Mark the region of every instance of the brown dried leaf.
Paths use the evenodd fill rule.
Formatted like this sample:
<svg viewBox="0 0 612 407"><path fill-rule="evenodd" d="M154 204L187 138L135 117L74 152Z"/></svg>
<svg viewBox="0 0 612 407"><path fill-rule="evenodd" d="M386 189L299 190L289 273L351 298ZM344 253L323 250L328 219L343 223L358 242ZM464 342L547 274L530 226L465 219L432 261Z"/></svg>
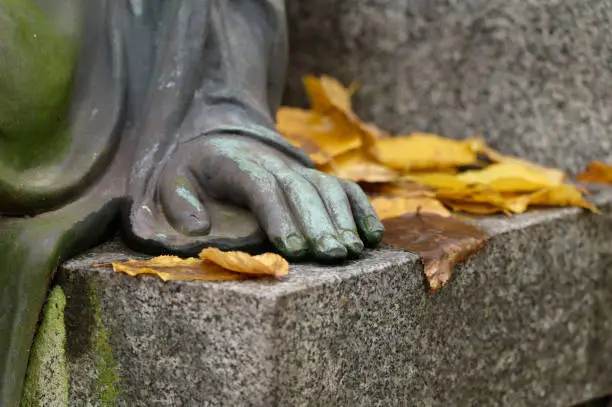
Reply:
<svg viewBox="0 0 612 407"><path fill-rule="evenodd" d="M599 183L606 184L612 184L612 166L599 161L595 161L588 165L587 169L583 172L577 176L577 180L581 182Z"/></svg>
<svg viewBox="0 0 612 407"><path fill-rule="evenodd" d="M423 263L426 277L432 291L436 291L445 285L450 278L452 270L456 265L465 260L484 246L488 238L486 232L475 226L460 221L451 217L446 217L428 213L415 213L383 221L386 230L383 243L398 248L414 252L419 254Z"/></svg>

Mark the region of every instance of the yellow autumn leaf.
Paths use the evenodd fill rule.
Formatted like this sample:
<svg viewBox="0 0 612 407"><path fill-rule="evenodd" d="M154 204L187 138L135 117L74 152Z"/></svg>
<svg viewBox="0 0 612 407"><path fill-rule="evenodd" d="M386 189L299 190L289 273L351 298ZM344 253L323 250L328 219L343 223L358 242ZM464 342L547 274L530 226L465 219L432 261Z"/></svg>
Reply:
<svg viewBox="0 0 612 407"><path fill-rule="evenodd" d="M464 212L477 215L490 215L502 212L504 212L504 209L500 207L485 203L479 203L459 201L445 199L444 204L449 207L456 212Z"/></svg>
<svg viewBox="0 0 612 407"><path fill-rule="evenodd" d="M141 275L154 275L165 281L179 280L184 281L212 281L241 280L249 278L249 276L229 271L215 264L202 262L202 260L193 258L185 259L175 256L160 256L147 260L129 260L126 262L115 262L108 264L96 265L96 267L111 266L116 273L123 273L133 277Z"/></svg>
<svg viewBox="0 0 612 407"><path fill-rule="evenodd" d="M460 203L469 204L473 204L473 208L480 211L471 213L489 213L482 208L484 207L493 207L498 208L498 211L505 211L509 210L506 200L502 197L500 193L485 185L479 184L469 185L463 188L441 188L436 191L436 197L444 203L452 207L458 207ZM463 205L463 211L468 211L469 205Z"/></svg>
<svg viewBox="0 0 612 407"><path fill-rule="evenodd" d="M377 158L382 164L399 171L411 171L434 170L469 165L477 162L477 153L474 140L465 140L461 141L441 137L435 134L423 133L414 133L409 135L377 140L374 150Z"/></svg>
<svg viewBox="0 0 612 407"><path fill-rule="evenodd" d="M534 163L511 156L504 155L485 145L482 149L481 152L485 155L492 161L496 163L501 163L521 165L526 167L530 167L535 171L547 176L552 185L557 185L562 183L567 179L567 175L562 171L558 169L541 166Z"/></svg>
<svg viewBox="0 0 612 407"><path fill-rule="evenodd" d="M147 260L129 260L125 262L115 262L108 264L95 265L97 267L112 266L115 272L122 273L135 277L141 275L154 275L165 281L177 280L186 281L217 281L240 280L259 277L282 277L288 275L289 265L285 259L273 252L255 256L241 252L223 252L217 249L209 248L202 251L199 258L189 258L185 259L175 256L160 256Z"/></svg>
<svg viewBox="0 0 612 407"><path fill-rule="evenodd" d="M362 142L362 148L368 152L373 148L377 140L386 138L387 134L373 124L362 122L352 109L351 97L354 90L345 88L339 81L328 76L324 75L320 77L310 76L304 77L304 83L313 111L319 114L327 117L339 127L345 129L346 134L358 134Z"/></svg>
<svg viewBox="0 0 612 407"><path fill-rule="evenodd" d="M469 183L458 178L457 174L438 172L433 172L429 173L413 173L407 174L401 177L402 180L410 181L434 188L439 189L465 189L469 187Z"/></svg>
<svg viewBox="0 0 612 407"><path fill-rule="evenodd" d="M374 141L381 139L386 139L391 137L391 135L387 132L382 129L381 129L374 124L372 123L362 123L362 130L366 132L371 136Z"/></svg>
<svg viewBox="0 0 612 407"><path fill-rule="evenodd" d="M538 170L536 167L523 164L519 162L504 162L497 164L493 164L484 169L467 171L457 176L458 180L471 184L479 183L486 185L495 190L501 192L533 192L548 187L561 184L556 180L551 179L548 174Z"/></svg>
<svg viewBox="0 0 612 407"><path fill-rule="evenodd" d="M323 165L329 162L333 157L358 148L362 145L360 130L355 128L344 119L324 116L312 111L294 108L284 108L279 109L277 115L277 129L280 134L295 146L304 150L317 165Z"/></svg>
<svg viewBox="0 0 612 407"><path fill-rule="evenodd" d="M211 262L231 271L251 276L272 276L279 277L286 276L289 271L289 263L282 257L277 254L269 253L253 256L247 253L235 251L224 252L215 248L206 248L199 255L200 259Z"/></svg>
<svg viewBox="0 0 612 407"><path fill-rule="evenodd" d="M437 199L429 197L375 197L370 199L372 206L381 220L397 217L409 213L423 212L424 213L434 213L441 216L451 216L451 213Z"/></svg>
<svg viewBox="0 0 612 407"><path fill-rule="evenodd" d="M578 175L577 180L581 182L601 183L606 184L612 184L612 166L599 161L595 161L588 165L587 169L583 172Z"/></svg>
<svg viewBox="0 0 612 407"><path fill-rule="evenodd" d="M349 116L353 115L351 99L351 94L339 81L334 78L324 75L318 78L310 75L304 78L303 82L313 110L323 115L327 115L331 114L333 110L337 110Z"/></svg>
<svg viewBox="0 0 612 407"><path fill-rule="evenodd" d="M529 205L552 206L572 206L585 208L595 213L599 213L598 209L584 198L583 194L573 185L564 184L548 188L542 190L534 193L529 199Z"/></svg>
<svg viewBox="0 0 612 407"><path fill-rule="evenodd" d="M430 173L405 175L402 179L417 182L435 188L437 199L454 210L478 214L491 214L499 212L510 213L524 213L530 205L571 206L577 206L590 209L591 205L586 201L579 190L574 186L563 184L554 184L559 181L559 177L550 177L550 174L535 166L530 166L518 161L509 161L498 164L494 164L482 170L473 170L458 174Z"/></svg>
<svg viewBox="0 0 612 407"><path fill-rule="evenodd" d="M383 184L378 186L375 191L378 195L382 195L394 197L403 197L407 198L424 196L431 197L435 197L435 192L433 188L412 182L394 182Z"/></svg>
<svg viewBox="0 0 612 407"><path fill-rule="evenodd" d="M383 182L389 182L398 179L399 175L398 173L378 163L372 159L363 150L354 150L337 156L325 166L319 167L322 171L344 179L356 182L370 182L374 183Z"/></svg>

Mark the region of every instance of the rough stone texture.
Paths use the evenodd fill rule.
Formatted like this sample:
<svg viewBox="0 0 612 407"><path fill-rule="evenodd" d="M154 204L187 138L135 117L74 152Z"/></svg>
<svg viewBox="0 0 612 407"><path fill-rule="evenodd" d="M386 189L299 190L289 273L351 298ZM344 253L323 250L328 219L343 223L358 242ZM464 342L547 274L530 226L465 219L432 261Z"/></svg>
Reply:
<svg viewBox="0 0 612 407"><path fill-rule="evenodd" d="M289 84L285 100L291 105L305 103L300 77L306 73L331 74L348 83L357 79L363 86L356 98L359 114L394 132L430 131L453 137L471 136L480 128L494 147L546 164L578 171L593 159L612 159L612 69L612 0L328 0L287 0L292 50Z"/></svg>
<svg viewBox="0 0 612 407"><path fill-rule="evenodd" d="M573 209L539 211L511 218L491 217L479 221L493 236L487 247L455 271L453 280L439 295L426 295L420 262L414 254L388 249L370 251L364 259L338 267L295 265L289 278L284 282L164 283L152 277L130 278L105 269L91 269L92 264L134 256L117 244L106 245L63 265L58 280L68 296L68 354L73 405L95 404L94 385L96 369L92 364L92 295L100 306L100 321L107 330L121 385L120 406L301 406L310 405L333 406L568 406L612 392L612 260L612 189L597 194L605 215L597 216Z"/></svg>

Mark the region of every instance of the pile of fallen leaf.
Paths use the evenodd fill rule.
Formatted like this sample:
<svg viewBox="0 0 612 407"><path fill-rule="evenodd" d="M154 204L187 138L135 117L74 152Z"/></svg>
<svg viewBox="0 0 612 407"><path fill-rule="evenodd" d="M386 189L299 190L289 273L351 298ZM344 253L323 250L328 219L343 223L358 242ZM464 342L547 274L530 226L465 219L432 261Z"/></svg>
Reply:
<svg viewBox="0 0 612 407"><path fill-rule="evenodd" d="M334 79L326 76L318 78L310 76L303 80L311 102L311 109L284 107L277 112L278 131L291 143L307 152L319 170L360 184L368 194L373 206L385 225L386 231L384 243L419 254L424 265L425 276L432 291L444 286L450 277L453 267L483 247L488 237L482 229L451 216L453 212L480 214L503 213L509 215L521 213L534 206L577 206L596 212L596 207L585 199L585 190L569 182L565 173L557 169L544 167L514 157L503 155L486 145L481 136L459 141L432 134L418 133L394 137L372 124L362 122L352 109L351 100L355 87L347 89ZM255 257L243 252L224 252L211 248L203 250L198 259L183 259L172 256L163 256L143 261L131 260L124 263L111 263L115 271L130 275L153 274L164 280L210 281L235 280L266 277L281 278L289 273L289 264L280 255L269 253ZM612 183L612 167L595 161L577 180L585 182Z"/></svg>
<svg viewBox="0 0 612 407"><path fill-rule="evenodd" d="M450 210L478 214L506 213L513 214L525 212L530 206L577 206L596 211L595 207L587 201L578 187L566 182L567 178L563 171L544 167L513 157L503 155L492 149L479 136L461 141L426 133L417 133L394 137L373 125L362 122L352 109L351 96L354 88L346 89L335 79L325 76L319 78L310 76L303 79L311 104L310 110L286 107L280 109L277 116L278 130L288 141L307 152L319 170L360 183L370 196L374 207L381 218L385 219L416 211L434 213L443 216L450 216Z"/></svg>

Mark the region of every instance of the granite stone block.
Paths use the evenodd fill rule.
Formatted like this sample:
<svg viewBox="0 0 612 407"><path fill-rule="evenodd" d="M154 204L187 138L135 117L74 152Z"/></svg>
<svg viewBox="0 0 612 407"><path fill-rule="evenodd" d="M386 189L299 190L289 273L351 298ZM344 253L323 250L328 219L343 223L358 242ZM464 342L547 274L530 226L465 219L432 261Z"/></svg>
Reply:
<svg viewBox="0 0 612 407"><path fill-rule="evenodd" d="M456 269L449 285L436 295L427 295L421 265L417 255L387 248L368 252L363 259L335 267L305 264L293 266L289 277L281 282L164 283L154 277L132 278L104 269L92 268L92 264L138 257L117 243L107 244L62 265L57 278L67 296L68 355L72 405L98 405L102 372L116 381L118 406L535 406L567 407L612 392L612 189L604 189L594 196L604 212L600 217L577 209L541 210L510 218L492 217L477 221L493 235L487 247ZM102 337L108 344L104 348L95 343Z"/></svg>
<svg viewBox="0 0 612 407"><path fill-rule="evenodd" d="M291 54L286 104L304 105L305 98L300 78L307 73L334 75L346 83L357 81L363 85L356 97L357 112L363 117L393 132L428 131L458 138L471 136L480 129L493 146L505 152L576 172L593 159L612 160L612 23L612 0L585 1L565 0L287 0L291 45Z"/></svg>

